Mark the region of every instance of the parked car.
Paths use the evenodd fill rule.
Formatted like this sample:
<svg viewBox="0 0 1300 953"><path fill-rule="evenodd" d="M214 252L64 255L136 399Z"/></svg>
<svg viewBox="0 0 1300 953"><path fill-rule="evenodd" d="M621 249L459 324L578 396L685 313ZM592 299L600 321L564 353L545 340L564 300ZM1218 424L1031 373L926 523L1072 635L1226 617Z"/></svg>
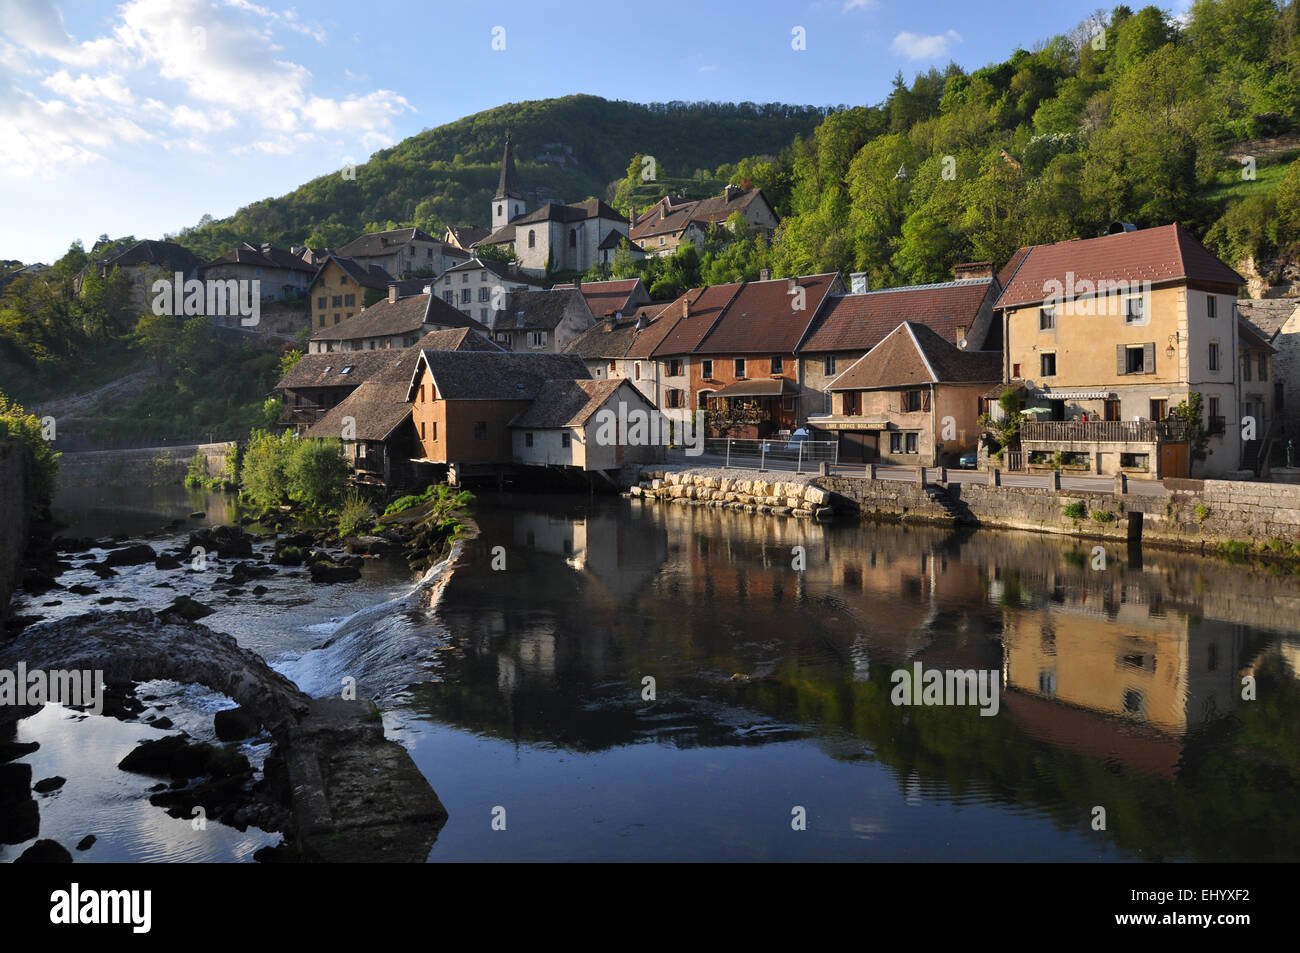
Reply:
<svg viewBox="0 0 1300 953"><path fill-rule="evenodd" d="M794 453L798 453L800 443L811 439L811 435L807 429L802 427L795 430L791 435L785 449L789 452Z"/></svg>
<svg viewBox="0 0 1300 953"><path fill-rule="evenodd" d="M978 453L975 451L971 451L960 456L958 460L958 467L964 469L974 469L977 467Z"/></svg>

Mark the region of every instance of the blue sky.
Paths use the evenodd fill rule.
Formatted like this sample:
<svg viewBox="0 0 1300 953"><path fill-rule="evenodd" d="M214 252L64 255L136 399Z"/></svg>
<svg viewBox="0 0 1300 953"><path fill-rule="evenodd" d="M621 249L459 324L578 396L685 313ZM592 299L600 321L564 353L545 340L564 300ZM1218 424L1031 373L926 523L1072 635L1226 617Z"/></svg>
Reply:
<svg viewBox="0 0 1300 953"><path fill-rule="evenodd" d="M880 102L897 70L906 76L953 59L968 70L1005 58L1013 49L1070 29L1098 6L1096 0L1005 0L996 6L930 0L817 0L811 3L588 0L447 3L323 0L297 5L267 0L132 0L119 4L73 0L0 0L0 258L52 261L77 237L89 247L100 233L153 237L285 191L420 131L502 103L579 93L644 102L679 99L827 104ZM795 27L804 29L806 50L791 48Z"/></svg>

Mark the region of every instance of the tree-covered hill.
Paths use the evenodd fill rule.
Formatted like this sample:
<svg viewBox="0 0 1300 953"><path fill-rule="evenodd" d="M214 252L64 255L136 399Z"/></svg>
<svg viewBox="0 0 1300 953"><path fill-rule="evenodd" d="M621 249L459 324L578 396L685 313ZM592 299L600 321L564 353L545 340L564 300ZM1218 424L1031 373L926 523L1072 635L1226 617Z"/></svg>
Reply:
<svg viewBox="0 0 1300 953"><path fill-rule="evenodd" d="M256 202L221 221L207 220L177 238L201 256L215 256L241 241L271 241L285 244L340 245L367 227L414 224L435 233L447 224L487 224L489 204L497 185L502 149L508 131L514 143L519 176L531 207L547 200L580 201L592 196L605 197L607 185L625 175L629 159L636 153L654 154L659 174L675 182L700 176L709 182L718 167L749 155L779 152L797 138L808 136L830 110L806 106L674 102L648 105L577 95L556 99L509 104L472 115L409 138L355 168L355 178L340 171L310 181L289 194Z"/></svg>

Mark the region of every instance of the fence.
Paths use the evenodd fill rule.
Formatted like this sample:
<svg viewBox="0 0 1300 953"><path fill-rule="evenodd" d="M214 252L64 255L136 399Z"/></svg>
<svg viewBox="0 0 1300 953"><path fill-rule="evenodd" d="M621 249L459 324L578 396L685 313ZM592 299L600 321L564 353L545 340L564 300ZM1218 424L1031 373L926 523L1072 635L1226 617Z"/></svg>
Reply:
<svg viewBox="0 0 1300 953"><path fill-rule="evenodd" d="M704 452L724 457L724 467L738 466L750 469L756 459L760 471L767 469L769 462L776 464L778 469L788 469L793 463L795 472L803 472L804 468L816 470L823 461L833 466L838 465L838 441L795 440L786 438L748 439L730 438L710 438L705 440Z"/></svg>
<svg viewBox="0 0 1300 953"><path fill-rule="evenodd" d="M1026 422L1021 425L1020 438L1027 441L1136 443L1178 442L1186 439L1186 423L1169 421L1138 420L1134 421L1058 421Z"/></svg>

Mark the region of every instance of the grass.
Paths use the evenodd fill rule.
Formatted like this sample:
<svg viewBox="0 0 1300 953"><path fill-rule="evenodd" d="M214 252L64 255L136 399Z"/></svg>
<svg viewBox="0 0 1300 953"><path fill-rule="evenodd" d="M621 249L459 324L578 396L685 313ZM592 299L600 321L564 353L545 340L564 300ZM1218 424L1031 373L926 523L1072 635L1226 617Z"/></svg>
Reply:
<svg viewBox="0 0 1300 953"><path fill-rule="evenodd" d="M33 404L89 392L148 366L148 358L137 350L131 350L124 341L113 341L97 347L83 357L84 362L77 366L74 373L38 375L29 368L0 356L0 380L5 381L5 391L20 403Z"/></svg>
<svg viewBox="0 0 1300 953"><path fill-rule="evenodd" d="M1238 201L1255 194L1264 195L1271 193L1285 174L1288 165L1300 155L1300 148L1258 159L1253 180L1243 180L1241 176L1244 167L1238 165L1220 172L1215 177L1215 185L1205 193L1205 198L1214 202Z"/></svg>
<svg viewBox="0 0 1300 953"><path fill-rule="evenodd" d="M352 491L346 497L339 511L338 520L338 532L340 537L346 537L355 535L372 526L375 520L375 513L368 501L356 491Z"/></svg>

